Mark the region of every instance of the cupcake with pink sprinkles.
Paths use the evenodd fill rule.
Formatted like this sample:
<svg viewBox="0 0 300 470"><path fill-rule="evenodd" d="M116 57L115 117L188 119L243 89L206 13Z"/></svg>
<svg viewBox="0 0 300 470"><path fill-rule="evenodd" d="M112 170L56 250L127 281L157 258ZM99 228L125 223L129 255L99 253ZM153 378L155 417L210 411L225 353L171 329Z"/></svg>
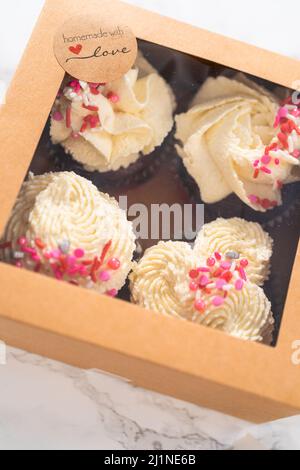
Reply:
<svg viewBox="0 0 300 470"><path fill-rule="evenodd" d="M65 281L73 285L84 287L115 298L123 286L132 267L132 260L135 249L135 237L132 225L126 218L126 213L120 209L116 201L98 190L91 182L71 172L51 173L40 176L31 175L28 181L24 183L0 245L0 259L16 266L53 277L59 281Z"/></svg>
<svg viewBox="0 0 300 470"><path fill-rule="evenodd" d="M115 173L133 166L143 155L147 161L156 148L160 147L172 128L174 123L173 114L175 103L174 95L169 85L143 57L139 56L135 66L128 73L118 80L110 83L90 83L67 77L63 83L53 107L51 118L51 127L50 131L52 142L59 145L88 171L103 173Z"/></svg>

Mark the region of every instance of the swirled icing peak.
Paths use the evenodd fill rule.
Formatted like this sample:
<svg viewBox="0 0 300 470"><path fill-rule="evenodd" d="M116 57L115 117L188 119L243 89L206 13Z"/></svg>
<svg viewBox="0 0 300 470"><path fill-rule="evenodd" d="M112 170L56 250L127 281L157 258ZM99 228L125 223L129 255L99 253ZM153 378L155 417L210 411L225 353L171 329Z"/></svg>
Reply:
<svg viewBox="0 0 300 470"><path fill-rule="evenodd" d="M195 98L192 108L186 113L176 117L177 127L177 137L182 143L177 148L188 171L200 187L202 199L207 203L215 203L234 193L245 203L256 210L264 212L277 206L282 203L281 191L283 184L300 180L300 106L293 105L290 99L281 107L275 97L240 74L234 80L221 76L217 78L209 78L204 84Z"/></svg>
<svg viewBox="0 0 300 470"><path fill-rule="evenodd" d="M271 305L261 288L249 281L246 271L249 261L245 258L238 258L216 252L207 258L200 259L188 244L176 242L161 242L156 246L148 249L139 263L134 267L133 272L130 276L132 301L146 308L158 313L184 319L220 330L242 339L254 341L270 340L273 324Z"/></svg>
<svg viewBox="0 0 300 470"><path fill-rule="evenodd" d="M125 283L128 274L132 267L132 260L135 247L135 237L131 223L127 221L126 214L119 207L116 201L98 190L91 182L71 172L51 173L40 176L32 176L24 183L5 232L2 247L4 259L21 267L25 267L74 284L90 288L102 294L116 295Z"/></svg>
<svg viewBox="0 0 300 470"><path fill-rule="evenodd" d="M51 135L53 143L60 144L78 161L91 171L107 172L125 168L137 160L140 154L147 155L160 145L173 127L173 113L175 102L171 89L162 77L140 56L134 69L132 69L120 79L111 83L91 83L70 79L65 82L53 108L51 123Z"/></svg>

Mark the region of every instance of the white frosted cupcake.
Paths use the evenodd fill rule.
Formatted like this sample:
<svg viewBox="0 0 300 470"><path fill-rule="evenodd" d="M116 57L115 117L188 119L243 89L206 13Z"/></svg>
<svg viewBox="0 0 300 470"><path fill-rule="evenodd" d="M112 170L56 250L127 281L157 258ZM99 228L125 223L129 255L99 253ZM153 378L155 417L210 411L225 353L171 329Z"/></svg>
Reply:
<svg viewBox="0 0 300 470"><path fill-rule="evenodd" d="M188 244L175 242L161 242L156 246L148 249L140 262L136 264L130 277L130 287L133 302L157 313L187 320L219 330L244 340L271 342L274 321L271 310L271 305L261 288L249 281L242 260L229 259L218 254L214 254L207 258L200 259Z"/></svg>
<svg viewBox="0 0 300 470"><path fill-rule="evenodd" d="M135 248L135 238L132 225L126 218L126 213L120 209L116 201L98 190L91 182L71 172L51 173L40 176L32 176L24 183L5 232L2 247L6 248L2 253L4 260L14 264L18 267L22 267L82 286L92 289L100 293L115 296L125 283L132 266L133 255Z"/></svg>
<svg viewBox="0 0 300 470"><path fill-rule="evenodd" d="M234 193L246 204L255 210L263 212L282 204L281 190L283 185L300 180L300 109L295 105L289 103L281 107L273 95L239 74L234 81L222 76L208 79L198 93L189 111L176 117L177 127L177 137L181 143L177 148L187 170L199 186L202 198L205 203L216 203Z"/></svg>
<svg viewBox="0 0 300 470"><path fill-rule="evenodd" d="M199 258L205 258L208 253L219 253L232 259L243 259L244 267L250 281L255 284L262 286L269 276L270 272L270 262L273 250L273 241L269 235L262 228L258 223L248 222L239 218L224 219L220 218L213 222L204 225L197 237L195 244L194 251Z"/></svg>
<svg viewBox="0 0 300 470"><path fill-rule="evenodd" d="M171 89L165 81L145 59L140 56L137 61L136 66L120 79L114 82L105 84L93 84L71 79L66 80L53 108L51 120L51 137L53 143L62 145L65 151L70 154L89 171L97 171L101 173L116 172L122 169L126 169L139 160L140 156L149 156L156 148L160 146L173 127L173 113L175 106L175 100Z"/></svg>

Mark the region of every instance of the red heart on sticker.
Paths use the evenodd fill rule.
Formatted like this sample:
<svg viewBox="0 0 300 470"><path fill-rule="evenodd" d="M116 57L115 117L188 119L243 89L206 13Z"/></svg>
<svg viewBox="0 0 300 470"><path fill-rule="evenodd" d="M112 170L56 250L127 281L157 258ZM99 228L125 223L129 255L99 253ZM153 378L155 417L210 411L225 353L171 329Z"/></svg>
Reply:
<svg viewBox="0 0 300 470"><path fill-rule="evenodd" d="M83 47L81 44L76 44L78 45L69 47L69 50L74 54L79 55Z"/></svg>

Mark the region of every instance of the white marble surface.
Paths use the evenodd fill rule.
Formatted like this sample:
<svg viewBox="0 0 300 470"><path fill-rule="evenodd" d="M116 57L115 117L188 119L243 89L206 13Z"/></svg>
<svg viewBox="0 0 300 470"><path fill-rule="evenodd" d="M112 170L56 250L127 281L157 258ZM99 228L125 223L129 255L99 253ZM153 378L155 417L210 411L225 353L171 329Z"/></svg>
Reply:
<svg viewBox="0 0 300 470"><path fill-rule="evenodd" d="M6 365L0 365L0 449L182 449L186 450L207 449L229 449L236 441L238 447L243 448L248 445L251 449L260 446L267 449L300 449L300 417L260 426L255 426L226 416L136 388L122 381L95 371L83 371L20 351L8 347ZM291 0L286 5L280 0L253 0L247 3L236 0L212 0L208 2L191 0L132 0L131 2L182 20L295 57L300 57L300 52L297 48L300 5L298 0ZM0 20L0 78L7 83L15 68L42 4L42 0L11 0L2 4Z"/></svg>

